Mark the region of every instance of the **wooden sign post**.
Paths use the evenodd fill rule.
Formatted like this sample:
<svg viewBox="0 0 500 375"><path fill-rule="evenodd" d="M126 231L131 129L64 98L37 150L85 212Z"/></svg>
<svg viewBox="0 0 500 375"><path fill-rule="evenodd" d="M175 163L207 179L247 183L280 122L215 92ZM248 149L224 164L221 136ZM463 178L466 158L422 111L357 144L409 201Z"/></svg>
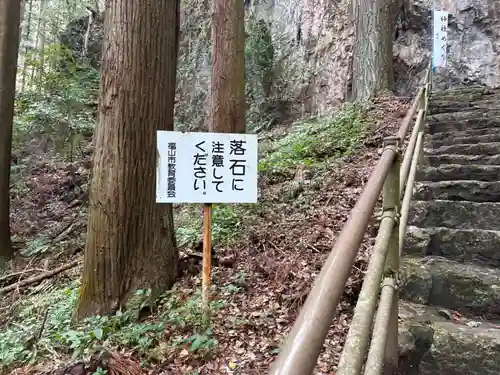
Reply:
<svg viewBox="0 0 500 375"><path fill-rule="evenodd" d="M160 203L203 203L203 261L202 294L203 323L207 328L210 323L211 258L212 244L212 203L257 203L258 158L257 146L257 135L250 134L215 133L193 132L189 133L170 131L157 131L157 178L156 201Z"/></svg>
<svg viewBox="0 0 500 375"><path fill-rule="evenodd" d="M208 328L210 324L210 315L211 317L210 305L211 272L212 242L212 204L204 204L203 207L203 267L202 271L203 275L202 280L202 322L204 327Z"/></svg>

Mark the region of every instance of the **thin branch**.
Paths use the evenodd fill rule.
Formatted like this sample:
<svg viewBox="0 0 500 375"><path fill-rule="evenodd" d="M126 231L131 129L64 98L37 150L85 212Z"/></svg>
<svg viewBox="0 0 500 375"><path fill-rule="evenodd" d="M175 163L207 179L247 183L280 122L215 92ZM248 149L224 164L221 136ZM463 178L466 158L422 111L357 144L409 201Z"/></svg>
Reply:
<svg viewBox="0 0 500 375"><path fill-rule="evenodd" d="M26 274L32 273L36 271L47 271L41 268L33 268L31 269L26 269L28 270L19 271L11 274L5 275L7 276L0 277L0 285L5 283L13 278L20 276L24 276Z"/></svg>
<svg viewBox="0 0 500 375"><path fill-rule="evenodd" d="M59 267L54 269L26 279L20 281L2 288L0 288L0 295L5 294L14 290L18 288L24 287L44 280L62 272L72 268L76 266L80 263L80 260L75 260L75 261L65 264Z"/></svg>

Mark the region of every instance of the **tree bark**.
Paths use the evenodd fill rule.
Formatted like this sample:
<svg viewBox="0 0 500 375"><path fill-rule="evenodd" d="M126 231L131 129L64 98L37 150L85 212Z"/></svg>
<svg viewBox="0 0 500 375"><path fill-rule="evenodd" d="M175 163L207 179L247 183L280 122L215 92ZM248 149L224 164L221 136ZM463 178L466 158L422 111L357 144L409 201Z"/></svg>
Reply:
<svg viewBox="0 0 500 375"><path fill-rule="evenodd" d="M36 44L38 59L37 80L36 84L38 89L43 89L43 78L45 59L45 22L43 13L45 8L45 0L40 0L39 17L37 31L37 39Z"/></svg>
<svg viewBox="0 0 500 375"><path fill-rule="evenodd" d="M11 258L13 254L13 250L10 235L9 212L10 214L10 195L9 188L13 122L15 91L19 42L20 14L20 0L1 0L0 3L0 268L4 266L5 262Z"/></svg>
<svg viewBox="0 0 500 375"><path fill-rule="evenodd" d="M392 91L393 87L393 40L394 16L396 0L353 0L354 8L354 19L356 24L355 37L353 67L353 99L357 101L365 101L376 95L379 91L386 90Z"/></svg>
<svg viewBox="0 0 500 375"><path fill-rule="evenodd" d="M27 67L26 66L26 57L28 53L28 48L27 46L24 48L23 57L22 74L20 91L23 92L26 88ZM31 19L33 0L28 0L29 2L28 15L27 14L26 32L25 41L29 42L29 41L31 34L30 35L31 27Z"/></svg>
<svg viewBox="0 0 500 375"><path fill-rule="evenodd" d="M21 46L23 31L23 26L25 11L25 0L21 0L20 3L20 11L19 32L19 37L18 58L18 63L17 61L18 66L24 66L24 57L22 53L21 52ZM23 92L22 81L17 82L19 78L17 76L18 71L16 71L16 88L19 92Z"/></svg>
<svg viewBox="0 0 500 375"><path fill-rule="evenodd" d="M214 0L212 16L212 67L211 90L211 112L209 130L219 132L245 132L245 106L244 57L244 2L240 0Z"/></svg>
<svg viewBox="0 0 500 375"><path fill-rule="evenodd" d="M143 0L109 0L106 5L105 36L101 74L99 112L99 123L95 137L96 143L93 172L90 190L90 203L81 292L76 314L77 319L96 314L108 314L126 306L127 299L138 289L151 289L154 296L168 289L173 283L176 275L177 253L175 244L172 209L171 205L159 205L155 203L156 173L156 127L172 131L179 24L179 0L165 1Z"/></svg>

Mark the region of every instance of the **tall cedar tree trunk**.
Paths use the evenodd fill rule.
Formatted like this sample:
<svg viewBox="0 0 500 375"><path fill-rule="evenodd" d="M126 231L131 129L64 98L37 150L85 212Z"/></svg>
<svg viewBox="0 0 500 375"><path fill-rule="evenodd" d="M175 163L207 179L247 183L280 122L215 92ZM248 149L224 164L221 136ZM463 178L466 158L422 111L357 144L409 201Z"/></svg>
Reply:
<svg viewBox="0 0 500 375"><path fill-rule="evenodd" d="M19 44L20 12L20 0L0 0L0 268L4 266L5 262L13 256L13 250L10 235L9 215L10 209L10 195L9 188L13 121L18 52Z"/></svg>
<svg viewBox="0 0 500 375"><path fill-rule="evenodd" d="M244 62L244 2L240 0L213 0L212 25L212 67L211 90L211 117L210 130L220 132L245 132L245 101Z"/></svg>
<svg viewBox="0 0 500 375"><path fill-rule="evenodd" d="M393 41L394 15L396 4L396 0L353 0L354 10L354 19L356 25L353 64L353 99L357 101L364 101L377 94L378 91L387 90L392 91L393 87L393 66L392 62L393 56Z"/></svg>
<svg viewBox="0 0 500 375"><path fill-rule="evenodd" d="M90 190L90 205L81 293L77 308L76 319L96 314L108 314L125 305L128 299L136 289L151 289L154 296L172 287L176 275L177 253L174 235L172 206L155 204L156 170L156 129L173 130L173 115L179 27L179 0L166 1L144 0L109 0L106 5L105 36L101 74L99 112L99 124L97 129L93 173Z"/></svg>

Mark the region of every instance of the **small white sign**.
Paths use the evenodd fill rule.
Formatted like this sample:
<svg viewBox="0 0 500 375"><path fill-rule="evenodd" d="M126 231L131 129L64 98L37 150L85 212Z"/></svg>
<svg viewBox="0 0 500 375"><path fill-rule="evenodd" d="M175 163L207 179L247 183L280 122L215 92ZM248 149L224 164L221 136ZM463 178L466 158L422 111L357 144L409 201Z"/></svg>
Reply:
<svg viewBox="0 0 500 375"><path fill-rule="evenodd" d="M157 131L157 179L156 201L160 203L253 203L257 202L258 155L257 144L257 134L242 134L190 132Z"/></svg>
<svg viewBox="0 0 500 375"><path fill-rule="evenodd" d="M434 19L433 26L434 24L433 55L433 60L432 64L433 68L436 67L442 67L446 66L447 44L448 22L448 12L444 11L434 11Z"/></svg>

